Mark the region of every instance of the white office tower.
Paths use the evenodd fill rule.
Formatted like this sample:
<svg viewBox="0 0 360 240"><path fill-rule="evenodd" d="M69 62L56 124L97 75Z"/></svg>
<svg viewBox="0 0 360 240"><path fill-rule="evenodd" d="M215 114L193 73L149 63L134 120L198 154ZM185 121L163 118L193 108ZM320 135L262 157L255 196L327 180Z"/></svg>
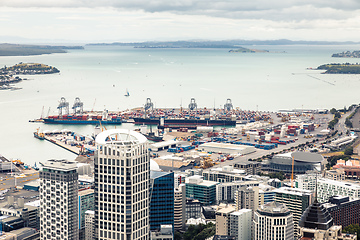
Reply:
<svg viewBox="0 0 360 240"><path fill-rule="evenodd" d="M134 131L122 129L114 129L100 133L96 138L97 150L94 163L95 169L95 231L96 239L103 240L107 239L130 240L147 240L150 238L149 221L149 198L150 164L148 150L149 146L146 137L141 134Z"/></svg>
<svg viewBox="0 0 360 240"><path fill-rule="evenodd" d="M254 235L253 240L274 240L272 239L280 240L294 240L294 228L293 217L292 213L288 209L285 204L281 204L276 202L272 202L260 206L254 215Z"/></svg>
<svg viewBox="0 0 360 240"><path fill-rule="evenodd" d="M40 239L43 240L47 239L56 240L75 240L79 239L78 226L78 175L76 162L64 160L49 160L44 164L40 174Z"/></svg>
<svg viewBox="0 0 360 240"><path fill-rule="evenodd" d="M91 210L87 210L85 213L85 240L92 240L96 239L94 237L95 234L94 229L94 220L95 212Z"/></svg>
<svg viewBox="0 0 360 240"><path fill-rule="evenodd" d="M174 229L176 230L180 230L184 229L186 220L186 188L185 184L180 184L179 187L174 189Z"/></svg>
<svg viewBox="0 0 360 240"><path fill-rule="evenodd" d="M230 213L230 235L235 237L236 240L247 240L251 239L252 233L251 235L252 221L252 210L250 209L241 209L241 210L234 212Z"/></svg>

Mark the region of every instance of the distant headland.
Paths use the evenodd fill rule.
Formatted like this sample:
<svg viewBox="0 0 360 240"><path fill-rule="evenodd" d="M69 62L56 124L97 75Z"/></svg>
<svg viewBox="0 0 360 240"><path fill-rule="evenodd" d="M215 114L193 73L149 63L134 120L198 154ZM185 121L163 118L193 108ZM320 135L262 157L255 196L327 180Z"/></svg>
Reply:
<svg viewBox="0 0 360 240"><path fill-rule="evenodd" d="M360 65L358 64L342 63L344 64L336 63L332 63L330 64L325 64L318 67L317 70L327 70L323 73L328 74L360 74Z"/></svg>
<svg viewBox="0 0 360 240"><path fill-rule="evenodd" d="M31 45L15 44L11 44L3 43L5 44L0 44L0 56L21 56L40 55L44 54L61 53L66 53L66 50L75 49L84 49L83 46L61 46L39 45Z"/></svg>
<svg viewBox="0 0 360 240"><path fill-rule="evenodd" d="M350 52L351 51L347 51L340 53L336 53L332 55L332 57L345 58L360 58L360 51L356 51Z"/></svg>
<svg viewBox="0 0 360 240"><path fill-rule="evenodd" d="M251 49L246 48L242 47L241 47L235 50L229 50L230 53L254 53L263 52L261 53L270 52L267 50Z"/></svg>

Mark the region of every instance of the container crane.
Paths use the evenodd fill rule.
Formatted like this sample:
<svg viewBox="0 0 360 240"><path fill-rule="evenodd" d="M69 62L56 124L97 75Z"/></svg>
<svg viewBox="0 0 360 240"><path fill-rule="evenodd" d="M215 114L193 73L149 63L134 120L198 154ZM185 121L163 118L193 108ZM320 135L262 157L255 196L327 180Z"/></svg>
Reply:
<svg viewBox="0 0 360 240"><path fill-rule="evenodd" d="M197 111L197 105L195 101L195 98L191 98L191 100L189 106L188 106L191 111L195 110L196 109Z"/></svg>
<svg viewBox="0 0 360 240"><path fill-rule="evenodd" d="M233 110L233 105L231 99L227 99L225 104L224 105L224 110L229 112Z"/></svg>
<svg viewBox="0 0 360 240"><path fill-rule="evenodd" d="M59 117L61 117L63 113L63 108L65 113L66 114L68 115L69 113L69 104L64 97L62 97L57 108L58 110L59 108Z"/></svg>
<svg viewBox="0 0 360 240"><path fill-rule="evenodd" d="M76 96L75 101L72 108L74 112L74 114L83 114L83 101L82 103L79 97L77 97Z"/></svg>
<svg viewBox="0 0 360 240"><path fill-rule="evenodd" d="M145 111L149 110L149 109L153 110L153 103L151 102L151 98L148 98L147 97L146 102L144 106Z"/></svg>

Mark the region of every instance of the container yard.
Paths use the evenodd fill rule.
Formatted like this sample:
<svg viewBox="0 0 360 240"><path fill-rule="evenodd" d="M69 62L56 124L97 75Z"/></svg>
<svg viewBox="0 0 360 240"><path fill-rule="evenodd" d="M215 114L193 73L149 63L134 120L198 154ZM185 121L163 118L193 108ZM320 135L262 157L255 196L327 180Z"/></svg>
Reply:
<svg viewBox="0 0 360 240"><path fill-rule="evenodd" d="M42 133L44 137L44 140L46 140L71 152L78 155L83 155L89 157L93 155L96 149L94 146L94 140L85 136L81 135L69 130L63 129L65 130L54 130L52 131L46 130Z"/></svg>

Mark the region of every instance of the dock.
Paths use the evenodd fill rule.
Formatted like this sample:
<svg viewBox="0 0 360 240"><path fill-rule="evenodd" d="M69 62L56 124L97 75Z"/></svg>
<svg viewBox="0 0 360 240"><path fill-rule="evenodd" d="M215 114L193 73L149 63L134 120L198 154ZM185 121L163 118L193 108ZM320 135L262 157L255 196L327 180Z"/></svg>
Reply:
<svg viewBox="0 0 360 240"><path fill-rule="evenodd" d="M71 152L77 155L83 155L90 156L94 154L95 150L94 144L94 140L93 139L71 131L67 130L63 130L55 132L51 131L44 131L44 139L50 142Z"/></svg>

